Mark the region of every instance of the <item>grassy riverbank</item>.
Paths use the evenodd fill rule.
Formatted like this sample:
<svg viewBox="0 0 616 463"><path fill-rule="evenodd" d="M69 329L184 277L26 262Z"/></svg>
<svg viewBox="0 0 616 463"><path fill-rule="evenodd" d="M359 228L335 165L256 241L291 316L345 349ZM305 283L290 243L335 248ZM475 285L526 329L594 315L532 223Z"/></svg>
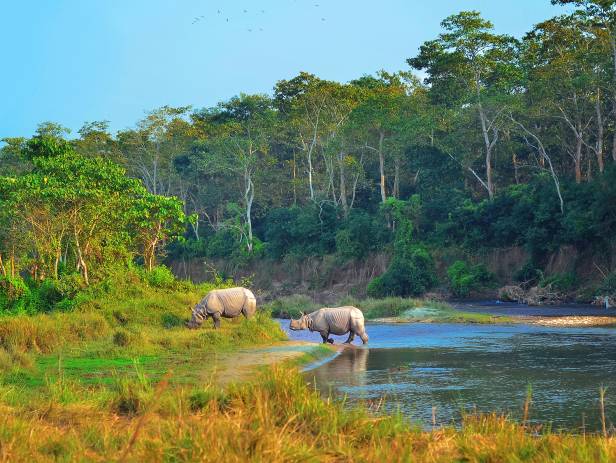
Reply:
<svg viewBox="0 0 616 463"><path fill-rule="evenodd" d="M536 435L501 416L466 416L461 429L446 427L427 432L398 415L384 416L368 412L366 407L349 407L335 400L324 400L300 375L296 365L331 353L328 347L281 344L284 335L266 311L251 320L223 321L222 330L214 331L209 324L199 330L186 330L182 324L189 314L188 310L211 286L194 286L176 281L163 285L151 283L141 275L129 273L113 284L81 295L72 312L0 318L0 462L77 461L389 461L547 461L580 462L609 461L616 458L616 442L612 437L580 436L547 433ZM420 303L410 308L401 302L384 300L363 307L370 316L399 315L422 307Z"/></svg>
<svg viewBox="0 0 616 463"><path fill-rule="evenodd" d="M15 388L3 386L0 392L0 461L255 461L402 461L447 462L455 461L606 462L616 459L616 439L609 437L572 435L547 433L536 435L501 416L467 416L460 431L446 426L427 433L398 416L373 416L362 408L347 409L340 402L324 401L318 393L308 387L296 371L287 367L274 367L262 373L252 382L220 389L208 384L172 388L167 376L155 384L142 374L131 380L118 376L108 388L98 389L61 378L46 384L35 400L25 400Z"/></svg>
<svg viewBox="0 0 616 463"><path fill-rule="evenodd" d="M514 321L508 317L485 314L466 312L454 309L451 305L438 301L410 298L390 297L379 299L368 298L362 300L348 297L336 302L336 306L351 305L361 308L367 320L408 323L409 322L465 323L508 323ZM311 312L322 307L307 296L295 295L281 298L268 304L273 316L284 318L297 318L301 312Z"/></svg>

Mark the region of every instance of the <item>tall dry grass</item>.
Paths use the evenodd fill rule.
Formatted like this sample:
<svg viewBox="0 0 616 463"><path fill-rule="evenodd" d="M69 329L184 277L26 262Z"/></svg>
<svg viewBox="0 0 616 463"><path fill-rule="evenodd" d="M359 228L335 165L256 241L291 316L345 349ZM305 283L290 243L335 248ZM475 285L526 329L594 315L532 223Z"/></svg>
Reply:
<svg viewBox="0 0 616 463"><path fill-rule="evenodd" d="M298 461L331 462L349 461L358 462L448 462L457 461L480 462L607 462L616 460L616 439L599 435L576 436L550 433L532 436L523 427L497 415L467 416L460 430L445 427L429 433L414 427L399 416L372 416L363 408L347 409L337 402L322 399L318 393L308 388L298 371L277 367L261 374L254 382L230 387L223 391L208 385L196 388L173 388L166 385L137 385L133 393L138 395L141 406L130 410L118 408L118 398L127 399L130 389L125 387L108 391L83 390L74 401L59 402L48 392L27 409L4 404L0 393L0 461L148 461L275 462Z"/></svg>

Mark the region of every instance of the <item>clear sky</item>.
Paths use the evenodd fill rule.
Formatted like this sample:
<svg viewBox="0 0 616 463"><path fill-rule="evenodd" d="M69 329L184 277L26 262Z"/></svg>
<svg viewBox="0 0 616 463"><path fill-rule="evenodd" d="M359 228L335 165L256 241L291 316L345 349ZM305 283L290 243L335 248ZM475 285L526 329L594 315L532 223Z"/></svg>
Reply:
<svg viewBox="0 0 616 463"><path fill-rule="evenodd" d="M269 92L277 80L292 77L303 70L327 79L346 81L380 69L393 70L407 69L406 58L413 56L422 42L434 38L440 31L439 23L445 17L463 10L476 9L494 23L498 32L520 36L538 22L563 12L546 0L169 0L0 0L0 136L30 136L39 122L50 120L63 124L76 132L85 121L109 120L113 131L132 126L149 110L165 105L211 106L238 93Z"/></svg>

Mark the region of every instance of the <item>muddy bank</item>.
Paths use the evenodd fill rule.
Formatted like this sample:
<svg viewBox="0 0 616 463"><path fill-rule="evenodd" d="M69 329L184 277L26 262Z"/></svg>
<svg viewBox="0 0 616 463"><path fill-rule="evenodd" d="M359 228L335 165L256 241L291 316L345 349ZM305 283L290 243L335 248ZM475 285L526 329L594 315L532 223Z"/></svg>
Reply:
<svg viewBox="0 0 616 463"><path fill-rule="evenodd" d="M303 341L285 341L266 347L243 349L236 352L219 354L213 357L209 365L202 373L203 380L212 382L220 386L235 382L246 381L252 379L258 369L264 367L287 361L299 360L306 355L315 354L320 344Z"/></svg>

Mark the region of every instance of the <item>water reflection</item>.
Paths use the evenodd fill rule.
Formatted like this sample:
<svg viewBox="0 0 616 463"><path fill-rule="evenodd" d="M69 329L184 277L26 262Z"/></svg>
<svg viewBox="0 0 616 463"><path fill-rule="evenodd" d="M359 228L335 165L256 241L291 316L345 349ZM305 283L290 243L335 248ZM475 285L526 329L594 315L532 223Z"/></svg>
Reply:
<svg viewBox="0 0 616 463"><path fill-rule="evenodd" d="M341 384L351 387L365 388L367 385L366 379L367 363L369 355L369 349L360 347L351 347L345 349L333 360L307 372L306 376L316 381L316 385L326 385L330 383L332 379Z"/></svg>
<svg viewBox="0 0 616 463"><path fill-rule="evenodd" d="M348 348L331 361L306 373L307 380L314 380L322 391L348 397L349 402L364 400L374 402L385 396L385 410L391 411L399 410L415 420L430 424L434 406L439 423L459 422L462 411L497 411L520 417L528 386L532 386L533 396L531 415L533 421L576 430L585 422L588 430L599 430L598 391L600 384L608 387L606 403L609 423L616 423L616 332L614 328L553 328L519 325L489 325L413 324L397 325L371 324L367 326L371 337L370 348Z"/></svg>

